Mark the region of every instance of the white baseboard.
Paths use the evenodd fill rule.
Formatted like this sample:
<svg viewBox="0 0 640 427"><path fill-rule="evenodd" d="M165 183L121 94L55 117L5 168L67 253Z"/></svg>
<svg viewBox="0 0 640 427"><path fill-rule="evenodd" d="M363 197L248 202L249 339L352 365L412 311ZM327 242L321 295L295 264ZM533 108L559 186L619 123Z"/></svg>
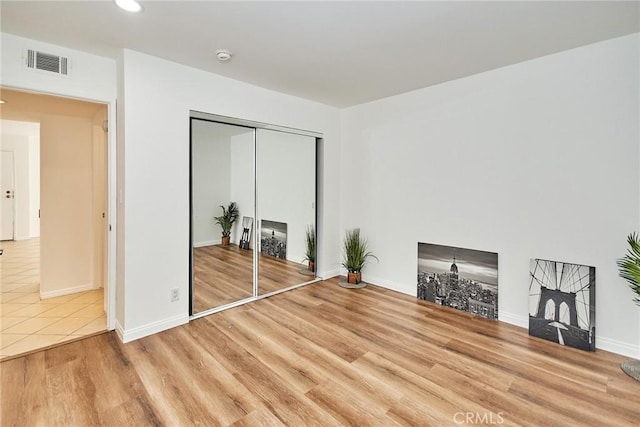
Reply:
<svg viewBox="0 0 640 427"><path fill-rule="evenodd" d="M97 289L93 284L82 285L68 288L45 292L40 291L40 299L47 299L67 295L79 292L82 292Z"/></svg>
<svg viewBox="0 0 640 427"><path fill-rule="evenodd" d="M528 316L523 316L505 312L499 310L499 320L503 322L527 329L528 331L529 324L529 320Z"/></svg>
<svg viewBox="0 0 640 427"><path fill-rule="evenodd" d="M362 275L362 280L367 283L378 286L401 293L407 295L415 297L417 296L417 288L416 284L403 286L399 286L398 281L390 281L376 277L373 277L364 273ZM407 289L411 289L411 291L407 291Z"/></svg>
<svg viewBox="0 0 640 427"><path fill-rule="evenodd" d="M324 272L319 272L317 273L317 277L323 280L327 280L331 278L336 277L340 275L340 270L338 269L333 269L335 270L331 270Z"/></svg>
<svg viewBox="0 0 640 427"><path fill-rule="evenodd" d="M598 336L596 333L596 348L602 350L637 359L640 359L640 346L636 346L609 338Z"/></svg>
<svg viewBox="0 0 640 427"><path fill-rule="evenodd" d="M636 346L608 338L596 335L596 348L598 349L607 351L621 355L640 359L640 346ZM499 320L528 330L529 326L529 320L528 316L521 316L510 313L500 312L499 315Z"/></svg>
<svg viewBox="0 0 640 427"><path fill-rule="evenodd" d="M221 239L217 239L219 240L210 240L206 241L194 242L194 247L201 247L217 245L221 244Z"/></svg>
<svg viewBox="0 0 640 427"><path fill-rule="evenodd" d="M138 327L126 330L116 321L116 330L120 339L124 343L130 342L178 326L185 324L189 322L189 318L188 314L180 314L180 315L154 322Z"/></svg>
<svg viewBox="0 0 640 427"><path fill-rule="evenodd" d="M124 343L124 329L120 323L116 320L115 323L115 329L120 341Z"/></svg>

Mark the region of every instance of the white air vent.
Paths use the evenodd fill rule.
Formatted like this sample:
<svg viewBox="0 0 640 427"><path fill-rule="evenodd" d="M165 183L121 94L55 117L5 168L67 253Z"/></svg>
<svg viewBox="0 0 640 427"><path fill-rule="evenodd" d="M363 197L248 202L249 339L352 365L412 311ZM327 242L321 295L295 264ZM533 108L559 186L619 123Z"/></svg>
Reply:
<svg viewBox="0 0 640 427"><path fill-rule="evenodd" d="M60 75L67 76L69 75L71 66L69 58L49 53L47 53L31 49L26 49L25 54L25 64L28 69L44 71L44 72L53 73Z"/></svg>

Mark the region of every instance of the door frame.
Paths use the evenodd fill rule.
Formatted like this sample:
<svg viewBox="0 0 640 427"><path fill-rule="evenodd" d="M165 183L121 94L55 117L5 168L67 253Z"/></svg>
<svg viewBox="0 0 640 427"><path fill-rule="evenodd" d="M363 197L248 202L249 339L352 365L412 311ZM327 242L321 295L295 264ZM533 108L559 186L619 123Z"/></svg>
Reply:
<svg viewBox="0 0 640 427"><path fill-rule="evenodd" d="M116 132L117 128L116 113L116 98L103 99L83 97L52 91L45 91L17 86L1 85L5 88L31 93L103 104L107 107L107 123L108 121L106 156L106 209L107 215L106 264L105 268L107 279L104 284L104 299L107 327L110 331L115 329L117 308L116 303L116 289L117 271L116 267L117 257L116 245L117 233L117 167Z"/></svg>
<svg viewBox="0 0 640 427"><path fill-rule="evenodd" d="M16 181L15 172L16 174L15 151L13 150L8 150L2 149L1 152L4 153L11 153L12 173L12 194L13 202L11 216L12 214L12 228L11 232L12 234L12 238L3 240L2 241L16 241L16 204L15 193ZM4 194L2 196L4 199Z"/></svg>
<svg viewBox="0 0 640 427"><path fill-rule="evenodd" d="M208 113L190 109L189 114L189 317L190 321L225 310L242 305L311 284L323 280L316 274L313 279L302 283L260 295L258 291L259 265L258 261L259 255L259 239L256 234L259 215L257 191L258 191L257 174L258 167L257 160L257 131L262 129L310 137L314 138L315 169L314 173L315 181L315 196L314 200L316 237L318 243L318 196L319 146L324 137L322 133L260 122ZM254 224L253 277L253 295L249 297L193 314L193 210L192 177L193 171L192 154L192 124L193 120L198 120L253 129L254 159L253 195L254 201ZM318 248L316 244L316 264L317 266Z"/></svg>

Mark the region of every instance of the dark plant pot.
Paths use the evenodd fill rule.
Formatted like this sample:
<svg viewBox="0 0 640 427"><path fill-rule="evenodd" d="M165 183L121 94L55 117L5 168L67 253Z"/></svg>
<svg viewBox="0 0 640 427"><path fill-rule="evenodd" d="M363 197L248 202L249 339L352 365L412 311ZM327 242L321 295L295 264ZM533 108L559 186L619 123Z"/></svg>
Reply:
<svg viewBox="0 0 640 427"><path fill-rule="evenodd" d="M355 273L351 272L348 272L348 283L351 284L359 284L361 281L361 273L359 272Z"/></svg>
<svg viewBox="0 0 640 427"><path fill-rule="evenodd" d="M308 264L308 270L312 272L315 272L315 262L311 261L309 261Z"/></svg>
<svg viewBox="0 0 640 427"><path fill-rule="evenodd" d="M228 246L230 243L230 236L222 236L222 240L221 242L222 246Z"/></svg>

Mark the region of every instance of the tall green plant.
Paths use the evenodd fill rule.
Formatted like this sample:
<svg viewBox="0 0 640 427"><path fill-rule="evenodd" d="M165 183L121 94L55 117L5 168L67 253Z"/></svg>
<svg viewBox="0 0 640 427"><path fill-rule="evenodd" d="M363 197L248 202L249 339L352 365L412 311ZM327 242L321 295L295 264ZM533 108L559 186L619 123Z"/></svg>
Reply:
<svg viewBox="0 0 640 427"><path fill-rule="evenodd" d="M315 262L316 250L316 239L315 230L313 225L307 225L305 232L305 260L311 262Z"/></svg>
<svg viewBox="0 0 640 427"><path fill-rule="evenodd" d="M222 236L225 237L231 236L230 235L233 224L239 216L239 211L236 202L231 202L227 208L221 205L220 204L220 208L222 208L223 214L214 218L216 222L222 229Z"/></svg>
<svg viewBox="0 0 640 427"><path fill-rule="evenodd" d="M368 243L366 239L360 235L360 230L357 228L346 231L343 246L343 261L342 265L351 273L357 273L361 271L368 260L370 258L378 259L373 253L368 250Z"/></svg>
<svg viewBox="0 0 640 427"><path fill-rule="evenodd" d="M640 241L637 234L634 232L629 235L627 239L629 246L627 254L616 262L619 268L619 275L628 282L630 287L637 296L634 299L636 304L640 305Z"/></svg>

